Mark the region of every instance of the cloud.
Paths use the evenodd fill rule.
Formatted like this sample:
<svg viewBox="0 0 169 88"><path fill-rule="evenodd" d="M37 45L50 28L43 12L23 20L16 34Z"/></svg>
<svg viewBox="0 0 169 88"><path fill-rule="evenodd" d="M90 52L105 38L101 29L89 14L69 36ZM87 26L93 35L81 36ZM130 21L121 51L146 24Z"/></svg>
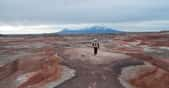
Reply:
<svg viewBox="0 0 169 88"><path fill-rule="evenodd" d="M146 21L130 22L126 22L110 23L97 23L81 24L83 23L79 24L59 24L55 25L57 24L50 25L52 24L46 25L48 24L42 25L26 25L28 26L22 25L1 25L0 28L0 34L33 34L50 33L55 33L60 31L66 28L74 30L78 30L84 28L94 26L102 26L123 31L132 32L140 32L153 31L168 30L169 32L169 21L167 20L155 20L153 21Z"/></svg>
<svg viewBox="0 0 169 88"><path fill-rule="evenodd" d="M168 30L169 16L168 17L169 11L169 1L167 0L160 0L156 1L152 0L0 0L0 33L11 34L17 34L17 33L21 34L32 33L45 33L56 32L65 28L80 29L78 28L83 27L95 25L104 25L109 26L113 28L122 30L127 31L151 31Z"/></svg>
<svg viewBox="0 0 169 88"><path fill-rule="evenodd" d="M41 25L26 25L28 26L22 25L5 25L1 24L0 27L0 34L35 34L50 33L55 33L60 31L66 28L68 28L72 30L77 30L82 28L89 27L96 25L97 24L70 24L62 25L64 24L60 25L54 25L48 24L50 25L43 25L45 24Z"/></svg>
<svg viewBox="0 0 169 88"><path fill-rule="evenodd" d="M148 31L146 32L151 31L149 32L154 31L169 30L169 20L154 20L150 21L145 21L131 22L124 22L116 23L112 26L118 29L123 29L124 31L139 32L144 32Z"/></svg>
<svg viewBox="0 0 169 88"><path fill-rule="evenodd" d="M62 29L56 28L54 26L50 25L43 25L29 26L17 26L3 25L4 26L0 26L0 34L35 34L50 33L54 33L59 31L60 30Z"/></svg>
<svg viewBox="0 0 169 88"><path fill-rule="evenodd" d="M156 1L152 0L124 0L73 0L25 0L0 0L0 21L7 22L5 23L14 22L12 23L18 22L22 23L22 22L26 21L30 23L32 22L49 23L87 23L108 22L117 22L122 21L120 22L129 21L152 20L164 20L169 19L168 12L169 14L169 1L167 0L160 0Z"/></svg>

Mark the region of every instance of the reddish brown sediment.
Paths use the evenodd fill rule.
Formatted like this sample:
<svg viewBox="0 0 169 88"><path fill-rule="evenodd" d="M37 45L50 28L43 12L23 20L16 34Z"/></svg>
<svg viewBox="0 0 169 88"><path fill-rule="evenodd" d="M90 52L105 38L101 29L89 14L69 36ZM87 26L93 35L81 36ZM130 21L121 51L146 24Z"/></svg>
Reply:
<svg viewBox="0 0 169 88"><path fill-rule="evenodd" d="M113 48L114 53L115 52L122 53L129 55L138 59L146 61L154 65L163 69L167 71L169 71L169 59L167 58L162 58L154 57L153 55L147 54L146 53L144 50L145 49L141 47L137 45L138 46L133 46L133 45L121 42L119 42L119 45L123 46L127 45L130 47L125 47ZM164 41L167 42L168 44L168 41ZM166 53L168 53L167 51Z"/></svg>
<svg viewBox="0 0 169 88"><path fill-rule="evenodd" d="M0 80L2 80L9 76L13 74L18 70L17 67L17 61L17 60L10 63L3 65L0 67Z"/></svg>
<svg viewBox="0 0 169 88"><path fill-rule="evenodd" d="M139 40L138 44L134 46L129 43L128 44L129 47L112 48L114 52L124 53L133 57L137 59L139 59L147 62L153 65L156 68L151 68L153 69L148 71L143 69L142 68L142 72L139 73L138 72L136 77L129 80L128 79L129 84L130 84L136 88L169 88L169 57L165 56L165 57L163 56L168 54L166 53L169 53L169 51L167 51L169 44L169 35L167 34L159 34L155 33L157 34L143 34L131 36L124 38L124 41L127 42L135 42ZM153 54L146 53L145 50L143 50L148 47L155 48L154 51L150 51L151 53L155 53ZM165 53L167 54L162 53L158 54L158 49L160 50L159 46L160 47L165 47L166 52ZM122 45L120 46L125 46L127 43L122 44L124 43L118 42ZM145 45L146 46L144 49L144 46L142 48L142 45ZM135 67L135 69L140 69L136 67ZM155 54L157 53L158 55ZM123 41L122 39L121 41Z"/></svg>
<svg viewBox="0 0 169 88"><path fill-rule="evenodd" d="M128 81L133 85L137 87L135 88L169 88L169 72L167 72L163 70L157 68L153 69L153 70L149 72L145 72L144 74L140 74L135 78Z"/></svg>
<svg viewBox="0 0 169 88"><path fill-rule="evenodd" d="M141 34L130 36L128 36L128 37L124 39L124 41L131 42L138 40L139 40L142 42L138 45L142 45L157 46L169 46L169 43L166 41L169 41L169 35L168 34L158 33L153 33L151 34Z"/></svg>
<svg viewBox="0 0 169 88"><path fill-rule="evenodd" d="M142 53L143 54L139 53L129 53L127 54L137 58L144 60L152 64L153 65L154 65L160 68L169 72L169 63L165 61L167 58L164 59L152 57L153 56L146 55Z"/></svg>
<svg viewBox="0 0 169 88"><path fill-rule="evenodd" d="M44 84L57 79L59 78L59 73L60 71L58 63L57 58L50 58L46 60L44 60L44 63L40 65L40 68L36 74L34 74L25 82L21 84L18 88L27 88L27 86L31 86L32 87L36 85L36 87L36 88L41 88L39 87L45 85ZM38 84L40 86L38 87L37 86Z"/></svg>
<svg viewBox="0 0 169 88"><path fill-rule="evenodd" d="M45 56L43 58L39 59L36 61L33 60L29 62L31 63L32 62L36 65L32 67L31 68L30 70L35 68L37 69L33 72L37 72L34 74L18 87L19 88L27 88L28 86L34 88L42 88L40 87L51 81L58 79L60 74L61 69L59 67L59 58L53 55L56 53L54 52L53 51L51 48L46 48L41 50L46 52L42 52L42 55L37 55L42 57L44 53ZM22 63L23 65L27 64L30 64L28 63L27 62L29 61L25 61L26 63ZM24 68L22 69L27 69L27 70L30 68Z"/></svg>
<svg viewBox="0 0 169 88"><path fill-rule="evenodd" d="M62 69L60 69L59 58L54 54L57 53L61 57L63 62L61 64L69 66L77 71L77 76L73 79L67 82L60 86L57 86L57 88L86 88L90 87L105 88L124 88L120 83L117 78L120 74L120 69L127 68L130 66L134 66L144 62L151 64L156 68L158 68L157 70L144 68L138 74L136 78L132 79L131 83L139 88L168 88L167 84L169 84L168 81L169 61L169 58L162 53L159 54L158 52L164 49L167 54L169 47L169 34L165 33L131 33L124 35L90 35L70 35L62 36L52 35L24 36L4 36L0 37L0 88L29 88L27 87L36 88L40 88L44 85L60 77L60 70L62 73ZM88 47L88 43L92 38L97 38L102 41L101 44L98 55L94 56L92 52L92 48ZM145 52L144 48L151 48L155 51L149 51L154 54L150 54ZM164 56L166 57L157 57L160 56ZM158 55L152 55L158 53ZM161 82L160 79L164 79Z"/></svg>
<svg viewBox="0 0 169 88"><path fill-rule="evenodd" d="M13 88L28 88L28 86L32 88L41 88L41 87L49 82L59 79L60 74L61 70L59 64L59 57L56 57L55 55L55 51L51 48L43 48L36 51L39 51L30 55L25 55L27 56L20 57L17 59L11 62L1 66L0 69L0 80L3 80L10 79L9 82L13 82L11 83L11 87L13 83L19 81L19 84L13 85ZM8 88L7 85L1 85L1 87ZM26 76L23 76L24 75Z"/></svg>

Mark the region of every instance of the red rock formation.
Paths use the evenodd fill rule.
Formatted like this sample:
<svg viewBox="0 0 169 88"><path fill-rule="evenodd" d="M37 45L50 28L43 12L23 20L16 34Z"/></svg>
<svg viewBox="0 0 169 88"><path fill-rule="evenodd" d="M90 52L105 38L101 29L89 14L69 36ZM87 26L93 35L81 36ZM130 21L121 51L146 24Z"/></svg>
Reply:
<svg viewBox="0 0 169 88"><path fill-rule="evenodd" d="M13 74L17 71L17 61L14 61L5 65L0 66L0 80L2 80L9 76Z"/></svg>
<svg viewBox="0 0 169 88"><path fill-rule="evenodd" d="M7 80L5 81L9 82L8 84L12 86L13 82L14 83L13 87L8 87L8 85L1 85L1 87L6 88L29 88L27 87L36 88L41 88L41 87L49 82L53 81L59 78L61 69L60 70L59 63L59 58L55 56L55 50L52 49L54 48L42 48L44 49L40 49L36 52L32 54L21 57L5 65L1 65L0 68L0 81ZM19 84L16 84L17 83Z"/></svg>
<svg viewBox="0 0 169 88"><path fill-rule="evenodd" d="M21 84L18 88L27 88L27 86L31 86L32 87L36 86L36 88L37 88L37 84L39 86L45 85L44 84L53 80L56 80L59 76L59 71L60 71L59 69L58 62L57 58L53 57L46 59L39 60L41 61L38 62L37 60L37 64L40 63L39 66L41 67L36 71L35 72L37 73L33 74L30 78L29 77L27 81Z"/></svg>
<svg viewBox="0 0 169 88"><path fill-rule="evenodd" d="M144 49L144 48L136 46L128 45L131 47L123 47L127 44L126 43L122 44L124 43L118 42L120 43L122 47L118 48L113 48L113 51L116 52L120 53L124 53L131 56L141 60L147 61L147 62L151 63L151 64L161 68L169 72L169 62L165 60L168 60L168 58L157 58L150 55L145 54Z"/></svg>
<svg viewBox="0 0 169 88"><path fill-rule="evenodd" d="M135 78L130 80L130 83L138 88L169 88L169 72L163 71L165 70L157 69L158 68L151 70L153 71L148 71L143 74L137 75L139 76Z"/></svg>
<svg viewBox="0 0 169 88"><path fill-rule="evenodd" d="M139 40L141 41L140 45L144 45L155 46L169 46L169 41L168 43L169 39L169 34L158 33L156 34L148 34L134 35L130 36L125 38L124 41L131 42L133 42Z"/></svg>
<svg viewBox="0 0 169 88"><path fill-rule="evenodd" d="M142 72L144 74L138 74L138 76L137 77L130 80L128 81L133 85L137 87L135 88L169 88L169 65L168 58L159 58L151 56L152 55L145 54L143 48L136 46L132 46L130 47L125 47L114 49L112 50L115 52L124 53L128 55L132 56L138 59L143 60L150 63L156 67L157 68L148 71ZM148 42L147 43L148 39L145 44L151 45L155 45L156 46L155 44L157 44L161 46L161 45L165 45L163 44L158 44L158 42ZM152 39L157 38L159 37L152 37ZM169 45L168 41L164 41L167 42ZM144 39L143 40L144 42Z"/></svg>

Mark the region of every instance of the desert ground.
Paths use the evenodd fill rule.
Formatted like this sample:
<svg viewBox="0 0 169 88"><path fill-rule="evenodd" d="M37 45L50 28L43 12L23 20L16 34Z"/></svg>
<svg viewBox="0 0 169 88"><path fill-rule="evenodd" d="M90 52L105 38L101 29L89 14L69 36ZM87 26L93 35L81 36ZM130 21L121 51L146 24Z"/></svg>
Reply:
<svg viewBox="0 0 169 88"><path fill-rule="evenodd" d="M113 34L73 35L53 35L55 34L47 35L1 35L0 38L0 88L169 88L169 32L158 32L154 33L133 33ZM99 51L97 55L93 55L93 49L90 43L90 41L96 38L100 41L100 46ZM58 81L68 76L69 78L56 85ZM73 70L74 72L72 73L68 70ZM63 76L64 73L67 76ZM54 82L51 84L49 83Z"/></svg>

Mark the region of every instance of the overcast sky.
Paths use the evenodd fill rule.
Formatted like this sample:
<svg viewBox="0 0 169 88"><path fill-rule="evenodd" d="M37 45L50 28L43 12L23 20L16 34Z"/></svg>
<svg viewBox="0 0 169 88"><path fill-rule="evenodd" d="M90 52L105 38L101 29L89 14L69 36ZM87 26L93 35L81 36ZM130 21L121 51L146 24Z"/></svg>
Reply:
<svg viewBox="0 0 169 88"><path fill-rule="evenodd" d="M106 25L110 27L117 28L121 30L130 31L150 31L165 30L169 30L168 26L169 24L169 0L0 0L0 33L4 33L8 31L9 30L17 33L17 30L22 30L26 32L25 30L32 31L37 31L53 32L58 31L63 27L73 27L69 24L72 24L74 28L75 27L78 27L82 25L85 26L97 24L98 25ZM39 30L42 28L44 30ZM39 26L38 28L37 30L37 26Z"/></svg>

